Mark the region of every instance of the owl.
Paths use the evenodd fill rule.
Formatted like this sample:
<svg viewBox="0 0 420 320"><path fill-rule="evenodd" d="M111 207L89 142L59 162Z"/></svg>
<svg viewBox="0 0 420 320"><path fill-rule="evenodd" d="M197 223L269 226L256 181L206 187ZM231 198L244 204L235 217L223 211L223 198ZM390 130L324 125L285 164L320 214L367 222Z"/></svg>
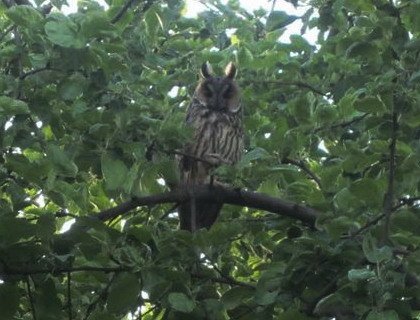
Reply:
<svg viewBox="0 0 420 320"><path fill-rule="evenodd" d="M230 63L226 66L224 76L220 77L214 76L209 63L204 63L201 68L200 80L197 86L187 111L186 124L193 129L193 139L184 148L182 157L180 161L180 179L183 186L193 191L194 186L212 183L211 172L214 168L222 164L233 165L239 161L243 150L243 138L242 111L239 87L235 81L236 69L234 64ZM218 216L223 204L216 201L203 201L194 199L181 204L179 208L180 228L186 230L193 231L203 228L210 228Z"/></svg>

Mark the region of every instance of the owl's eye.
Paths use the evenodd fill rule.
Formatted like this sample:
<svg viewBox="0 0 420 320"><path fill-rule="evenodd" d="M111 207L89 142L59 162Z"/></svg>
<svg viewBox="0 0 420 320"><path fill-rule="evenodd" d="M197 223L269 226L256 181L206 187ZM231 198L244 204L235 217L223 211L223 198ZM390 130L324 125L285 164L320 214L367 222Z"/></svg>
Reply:
<svg viewBox="0 0 420 320"><path fill-rule="evenodd" d="M228 85L225 89L223 93L223 97L226 99L228 99L232 97L233 93L233 89L231 85Z"/></svg>
<svg viewBox="0 0 420 320"><path fill-rule="evenodd" d="M208 98L212 96L213 94L213 92L211 86L208 84L204 84L203 87L202 86L204 96L208 97Z"/></svg>

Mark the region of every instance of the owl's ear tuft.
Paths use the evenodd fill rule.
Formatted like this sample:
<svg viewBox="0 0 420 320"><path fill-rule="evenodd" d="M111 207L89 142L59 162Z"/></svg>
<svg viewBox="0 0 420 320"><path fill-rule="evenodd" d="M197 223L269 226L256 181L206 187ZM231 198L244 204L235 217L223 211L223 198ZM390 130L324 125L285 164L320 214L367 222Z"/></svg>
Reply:
<svg viewBox="0 0 420 320"><path fill-rule="evenodd" d="M213 72L211 65L209 62L204 62L201 67L201 71L200 73L201 77L206 78L210 78L212 76Z"/></svg>
<svg viewBox="0 0 420 320"><path fill-rule="evenodd" d="M236 66L231 62L229 62L225 69L225 76L228 78L233 79L235 77L236 73Z"/></svg>

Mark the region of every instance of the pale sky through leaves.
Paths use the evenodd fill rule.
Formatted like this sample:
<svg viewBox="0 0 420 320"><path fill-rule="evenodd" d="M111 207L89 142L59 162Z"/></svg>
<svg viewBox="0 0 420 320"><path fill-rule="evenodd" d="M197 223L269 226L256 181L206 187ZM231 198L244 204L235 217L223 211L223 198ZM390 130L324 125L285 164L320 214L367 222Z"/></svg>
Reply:
<svg viewBox="0 0 420 320"><path fill-rule="evenodd" d="M296 8L291 4L283 0L277 0L275 4L274 10L278 10L285 11L287 14L291 15L302 16L310 6L304 6ZM272 10L272 1L264 0L240 0L241 6L250 12L262 8L268 11ZM192 18L197 17L198 13L206 10L206 6L198 0L186 0L187 8L186 16ZM281 42L286 43L290 43L289 37L293 34L300 34L300 30L302 26L302 22L299 19L287 26L286 30L280 39ZM312 44L316 42L318 31L315 29L308 29L304 35L304 38ZM61 10L66 14L77 11L77 0L68 0L69 6L64 6ZM104 0L97 0L103 7L107 8L108 6Z"/></svg>

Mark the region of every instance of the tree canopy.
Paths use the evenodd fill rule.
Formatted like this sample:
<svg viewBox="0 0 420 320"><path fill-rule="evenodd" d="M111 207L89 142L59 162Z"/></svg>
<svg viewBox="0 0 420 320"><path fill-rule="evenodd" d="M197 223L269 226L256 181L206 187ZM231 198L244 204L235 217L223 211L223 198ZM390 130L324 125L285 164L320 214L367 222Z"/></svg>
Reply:
<svg viewBox="0 0 420 320"><path fill-rule="evenodd" d="M420 315L420 128L420 0L287 0L295 6L307 5L307 12L299 17L277 9L248 12L236 1L204 0L207 9L195 18L185 17L185 3L180 0L107 0L108 9L91 0L78 1L78 12L66 15L59 11L66 1L1 0L0 11L0 313L2 319L102 319L359 319L376 320L419 319ZM168 188L178 182L176 155L192 134L184 125L185 112L197 82L200 65L208 60L219 73L230 60L237 65L244 109L246 151L239 165L218 167L213 174L231 186L198 190L196 198L217 196L227 203L213 228L192 233L178 230L177 204L194 194ZM299 19L302 23L301 34L292 35L288 44L278 41L287 26ZM309 43L303 35L314 27L320 31L316 43ZM67 232L62 225L75 221Z"/></svg>

